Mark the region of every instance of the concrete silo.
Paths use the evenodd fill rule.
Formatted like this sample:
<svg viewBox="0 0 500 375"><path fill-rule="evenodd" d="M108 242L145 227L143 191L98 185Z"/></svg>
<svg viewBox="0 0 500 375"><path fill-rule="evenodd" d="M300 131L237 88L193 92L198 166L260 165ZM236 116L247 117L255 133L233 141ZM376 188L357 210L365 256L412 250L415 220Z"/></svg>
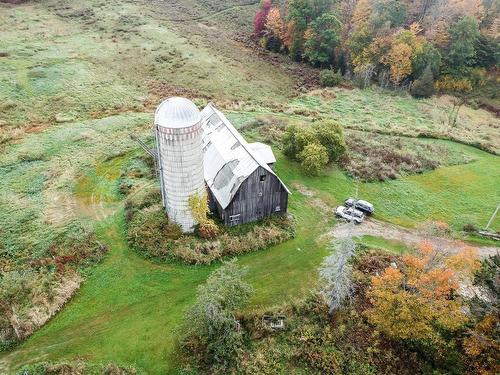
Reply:
<svg viewBox="0 0 500 375"><path fill-rule="evenodd" d="M195 104L188 99L177 97L172 97L162 102L155 111L155 130L158 154L158 163L163 204L170 219L179 224L184 232L192 232L195 224L188 202L189 197L196 194L203 194L205 190L203 163L201 115Z"/></svg>

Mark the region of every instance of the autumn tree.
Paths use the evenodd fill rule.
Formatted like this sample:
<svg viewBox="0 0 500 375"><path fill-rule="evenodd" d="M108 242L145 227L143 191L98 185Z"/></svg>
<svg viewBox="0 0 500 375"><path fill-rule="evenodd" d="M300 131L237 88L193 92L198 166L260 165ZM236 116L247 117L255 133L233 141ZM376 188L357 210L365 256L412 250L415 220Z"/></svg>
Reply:
<svg viewBox="0 0 500 375"><path fill-rule="evenodd" d="M381 62L385 64L389 67L391 80L395 84L399 84L405 78L411 74L412 68L412 57L413 53L412 49L407 43L400 42L393 45L388 53L382 57Z"/></svg>
<svg viewBox="0 0 500 375"><path fill-rule="evenodd" d="M286 29L285 24L282 18L279 8L271 8L267 17L266 23L265 27L266 27L267 34L276 38L282 42L285 40L286 34Z"/></svg>
<svg viewBox="0 0 500 375"><path fill-rule="evenodd" d="M198 225L198 234L203 238L211 238L215 237L220 233L220 229L214 220L208 217L209 210L208 203L208 196L206 192L202 194L196 194L189 197L188 202L189 207L194 220Z"/></svg>
<svg viewBox="0 0 500 375"><path fill-rule="evenodd" d="M262 37L264 34L267 17L269 12L271 8L271 0L264 0L261 9L259 10L255 16L254 21L254 35L257 37Z"/></svg>
<svg viewBox="0 0 500 375"><path fill-rule="evenodd" d="M373 306L365 312L369 321L390 338L401 340L425 341L436 344L442 343L444 339L443 332L454 332L462 328L469 319L464 312L462 300L456 295L460 282L463 278L470 277L478 265L474 251L467 249L452 256L445 256L429 243L422 243L417 255L405 255L400 266L386 268L381 275L372 277L372 286L368 295Z"/></svg>

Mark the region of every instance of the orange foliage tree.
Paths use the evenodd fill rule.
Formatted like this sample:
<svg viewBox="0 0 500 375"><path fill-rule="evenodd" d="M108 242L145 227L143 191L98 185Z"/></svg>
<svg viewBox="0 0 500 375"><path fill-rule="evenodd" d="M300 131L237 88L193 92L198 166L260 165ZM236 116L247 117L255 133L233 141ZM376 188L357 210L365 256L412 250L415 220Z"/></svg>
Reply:
<svg viewBox="0 0 500 375"><path fill-rule="evenodd" d="M412 49L407 43L400 42L393 45L390 50L388 54L384 55L381 60L382 63L388 65L390 70L390 75L392 83L398 84L411 73L412 69L412 57L413 53Z"/></svg>
<svg viewBox="0 0 500 375"><path fill-rule="evenodd" d="M273 36L277 38L282 42L286 39L286 29L285 24L281 16L280 10L277 8L271 8L267 17L266 25L266 30Z"/></svg>
<svg viewBox="0 0 500 375"><path fill-rule="evenodd" d="M372 286L368 295L373 306L365 312L368 320L389 337L396 339L424 341L429 341L438 344L442 342L441 331L454 332L462 328L469 319L464 312L462 300L455 295L462 278L469 277L478 266L478 262L472 249L466 249L452 256L443 256L431 244L425 243L420 245L418 255L405 255L402 259L402 264L400 268L392 267L386 268L381 275L372 277Z"/></svg>

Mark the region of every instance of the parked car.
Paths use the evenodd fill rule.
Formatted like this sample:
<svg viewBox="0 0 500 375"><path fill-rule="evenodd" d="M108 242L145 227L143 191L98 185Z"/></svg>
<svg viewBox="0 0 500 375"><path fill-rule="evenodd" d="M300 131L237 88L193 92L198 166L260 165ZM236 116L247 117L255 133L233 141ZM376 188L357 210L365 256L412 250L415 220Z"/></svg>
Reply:
<svg viewBox="0 0 500 375"><path fill-rule="evenodd" d="M338 216L350 222L354 220L354 223L359 224L363 222L364 218L364 213L352 207L338 206L335 212L336 216Z"/></svg>
<svg viewBox="0 0 500 375"><path fill-rule="evenodd" d="M364 212L366 214L370 215L374 213L374 207L371 203L364 200L357 200L353 198L349 198L344 202L345 206L349 207L353 207L359 210Z"/></svg>

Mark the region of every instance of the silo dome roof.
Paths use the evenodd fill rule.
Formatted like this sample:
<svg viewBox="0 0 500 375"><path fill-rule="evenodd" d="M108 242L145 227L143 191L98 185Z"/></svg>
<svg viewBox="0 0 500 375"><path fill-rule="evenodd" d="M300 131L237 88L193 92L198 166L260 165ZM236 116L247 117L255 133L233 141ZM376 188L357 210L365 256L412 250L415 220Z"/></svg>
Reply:
<svg viewBox="0 0 500 375"><path fill-rule="evenodd" d="M191 126L201 121L201 115L199 110L193 102L188 99L180 97L172 97L165 100L157 107L155 114L155 124L163 127L172 128L182 128Z"/></svg>

